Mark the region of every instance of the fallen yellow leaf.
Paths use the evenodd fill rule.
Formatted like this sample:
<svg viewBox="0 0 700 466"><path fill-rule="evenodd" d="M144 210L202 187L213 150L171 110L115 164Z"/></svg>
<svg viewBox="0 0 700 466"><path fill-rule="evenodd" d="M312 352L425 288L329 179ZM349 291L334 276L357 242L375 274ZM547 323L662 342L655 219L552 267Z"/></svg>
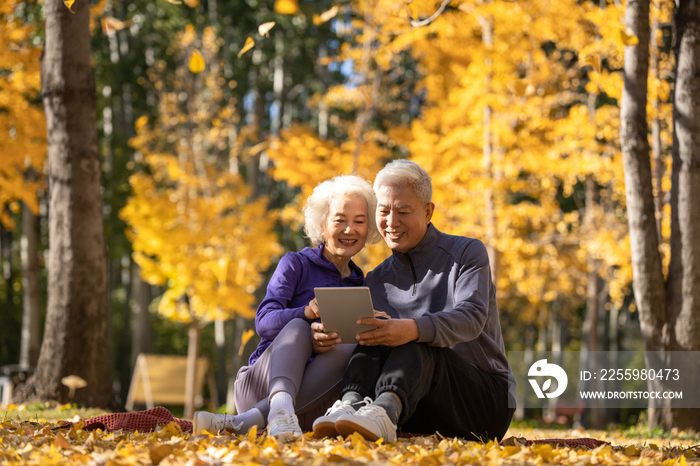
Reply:
<svg viewBox="0 0 700 466"><path fill-rule="evenodd" d="M72 6L75 2L75 0L64 0L64 4L66 5L70 12L74 14L75 13L71 8Z"/></svg>
<svg viewBox="0 0 700 466"><path fill-rule="evenodd" d="M54 446L58 448L71 448L71 445L60 432L58 432L54 440Z"/></svg>
<svg viewBox="0 0 700 466"><path fill-rule="evenodd" d="M183 436L182 428L178 423L174 422L170 422L157 433L159 438L169 438L174 436L179 437Z"/></svg>
<svg viewBox="0 0 700 466"><path fill-rule="evenodd" d="M158 465L161 461L172 453L175 447L170 444L161 444L153 446L149 450L149 455L151 460L154 465Z"/></svg>
<svg viewBox="0 0 700 466"><path fill-rule="evenodd" d="M239 58L245 53L254 47L255 43L255 41L250 37L248 37L243 47L239 52L237 56Z"/></svg>

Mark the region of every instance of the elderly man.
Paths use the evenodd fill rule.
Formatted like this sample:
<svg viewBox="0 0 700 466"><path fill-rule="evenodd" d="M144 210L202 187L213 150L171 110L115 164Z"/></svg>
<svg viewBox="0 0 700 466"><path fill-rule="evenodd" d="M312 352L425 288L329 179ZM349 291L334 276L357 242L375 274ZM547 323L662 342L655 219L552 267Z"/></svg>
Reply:
<svg viewBox="0 0 700 466"><path fill-rule="evenodd" d="M377 176L374 185L378 202L376 216L378 228L393 254L365 277L377 310L386 312L392 319L370 318L359 321L378 328L357 335L358 345L346 370L340 400L313 424L316 437L361 433L366 439L394 442L398 425L407 433L440 434L482 440L501 439L507 430L514 412L516 388L505 353L488 256L483 244L479 240L440 233L431 223L433 211L431 178L423 169L412 161L398 160L388 164ZM328 351L341 342L334 333L322 333L322 323L313 324L314 351Z"/></svg>

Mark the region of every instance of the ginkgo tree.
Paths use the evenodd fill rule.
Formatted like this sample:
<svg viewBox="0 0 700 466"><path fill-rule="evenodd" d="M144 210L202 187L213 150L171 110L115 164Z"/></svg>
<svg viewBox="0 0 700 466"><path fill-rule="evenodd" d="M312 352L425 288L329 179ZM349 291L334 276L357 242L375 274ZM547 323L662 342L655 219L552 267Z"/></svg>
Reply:
<svg viewBox="0 0 700 466"><path fill-rule="evenodd" d="M22 20L23 10L26 6L23 2L11 0L2 2L0 10L0 161L0 220L7 228L13 228L15 223L8 211L16 213L20 211L20 203L23 202L36 213L38 209L37 196L38 182L27 175L30 170L36 175L41 174L46 154L46 122L40 106L36 104L40 90L39 58L42 50L31 43L36 31L32 25Z"/></svg>
<svg viewBox="0 0 700 466"><path fill-rule="evenodd" d="M187 414L191 416L194 378L194 367L201 325L212 320L229 318L237 314L250 318L254 315L254 292L263 281L263 273L281 251L273 231L277 212L268 208L268 199L263 196L254 199L242 176L235 169L239 156L230 130L238 121L234 100L224 95L221 84L223 67L217 58L217 38L212 28L206 28L200 39L191 25L182 33L178 44L180 63L173 80L165 81L156 69L152 75L154 88L159 89L159 118L152 123L142 116L136 123L136 135L131 141L144 168L130 178L134 196L120 213L129 226L129 237L133 242L134 258L141 267L144 280L167 288L158 305L158 311L170 319L190 323Z"/></svg>
<svg viewBox="0 0 700 466"><path fill-rule="evenodd" d="M324 175L342 159L342 148L360 156L355 168L361 174L368 161L377 169L392 157L409 155L433 175L436 225L447 232L481 238L493 252L492 263L502 308L522 321L546 328L550 308L571 319L584 303L592 265L603 278L611 301L606 306L619 309L628 295L631 276L628 247L624 217L623 179L616 130L620 114L614 100L619 92L619 75L609 71L620 69L623 42L631 39L620 22L622 9L612 4L605 10L591 3L526 1L516 2L423 1L401 2L366 0L352 2L352 21L337 17L334 29L350 31L352 38L331 61L355 64L347 83L334 87L318 98L335 112L331 119L341 140L327 140L297 126L270 143L274 177L299 187ZM426 101L419 118L395 104L405 94L398 76L410 74L421 78L412 95L423 95ZM383 117L369 125L363 115L373 113ZM406 117L393 119L382 112L386 108ZM591 105L590 93L600 90L601 97ZM407 52L416 62L411 66L401 59ZM593 188L587 197L584 191L587 179Z"/></svg>

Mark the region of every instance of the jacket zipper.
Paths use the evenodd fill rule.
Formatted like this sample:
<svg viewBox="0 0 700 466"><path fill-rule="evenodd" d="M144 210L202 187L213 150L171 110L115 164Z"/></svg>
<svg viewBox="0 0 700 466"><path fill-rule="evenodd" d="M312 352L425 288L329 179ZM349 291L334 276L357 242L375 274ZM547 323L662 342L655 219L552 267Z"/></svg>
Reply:
<svg viewBox="0 0 700 466"><path fill-rule="evenodd" d="M412 295L410 296L414 297L416 296L417 288L417 276L415 268L412 260L408 254L405 254L408 260L410 265L413 278L413 286Z"/></svg>

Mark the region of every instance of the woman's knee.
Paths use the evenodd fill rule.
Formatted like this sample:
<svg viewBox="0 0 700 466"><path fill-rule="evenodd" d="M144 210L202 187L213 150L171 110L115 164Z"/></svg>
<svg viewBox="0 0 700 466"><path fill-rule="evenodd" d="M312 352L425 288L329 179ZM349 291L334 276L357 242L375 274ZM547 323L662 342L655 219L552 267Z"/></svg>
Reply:
<svg viewBox="0 0 700 466"><path fill-rule="evenodd" d="M280 339L286 341L290 339L297 340L307 337L310 339L311 332L309 323L300 318L296 318L288 322L278 335L273 342L273 344Z"/></svg>
<svg viewBox="0 0 700 466"><path fill-rule="evenodd" d="M310 323L303 319L299 318L295 318L288 322L285 326L283 330L298 332L302 332L310 334Z"/></svg>

